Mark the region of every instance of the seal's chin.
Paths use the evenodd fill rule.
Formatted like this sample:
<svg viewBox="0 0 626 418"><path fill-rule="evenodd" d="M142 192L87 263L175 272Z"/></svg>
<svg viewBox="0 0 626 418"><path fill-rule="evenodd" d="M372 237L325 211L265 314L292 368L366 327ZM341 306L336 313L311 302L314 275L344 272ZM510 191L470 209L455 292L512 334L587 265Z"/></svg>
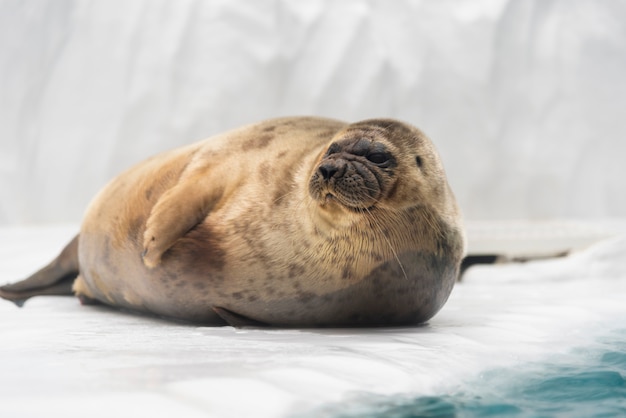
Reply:
<svg viewBox="0 0 626 418"><path fill-rule="evenodd" d="M366 202L354 201L347 198L343 196L335 191L333 192L327 191L318 201L321 207L325 208L332 207L340 207L349 211L359 213L366 211L372 210L375 206L375 202Z"/></svg>

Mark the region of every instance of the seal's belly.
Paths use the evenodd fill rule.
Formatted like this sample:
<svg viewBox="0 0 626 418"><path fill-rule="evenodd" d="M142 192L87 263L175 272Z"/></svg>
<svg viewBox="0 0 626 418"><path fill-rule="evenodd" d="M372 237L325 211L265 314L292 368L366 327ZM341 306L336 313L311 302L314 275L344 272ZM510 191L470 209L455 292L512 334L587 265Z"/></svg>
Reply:
<svg viewBox="0 0 626 418"><path fill-rule="evenodd" d="M351 326L404 325L421 323L431 318L446 302L458 274L458 266L450 259L423 253L409 252L399 256L399 261L395 259L381 263L368 274L355 280L348 286L322 286L311 291L300 291L305 283L298 284L298 277L294 282L294 291L272 297L256 297L254 286L242 295L231 295L223 300L231 311L264 323L283 326ZM303 281L314 281L315 277L303 277Z"/></svg>

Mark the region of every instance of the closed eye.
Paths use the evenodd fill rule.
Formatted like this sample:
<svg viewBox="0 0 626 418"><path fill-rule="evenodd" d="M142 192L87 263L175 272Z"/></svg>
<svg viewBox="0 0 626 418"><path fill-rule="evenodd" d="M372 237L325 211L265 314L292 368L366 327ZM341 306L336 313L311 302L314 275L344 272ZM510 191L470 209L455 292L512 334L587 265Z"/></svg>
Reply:
<svg viewBox="0 0 626 418"><path fill-rule="evenodd" d="M375 153L368 154L366 157L369 161L375 164L382 164L386 162L390 159L388 154L379 152L373 152Z"/></svg>

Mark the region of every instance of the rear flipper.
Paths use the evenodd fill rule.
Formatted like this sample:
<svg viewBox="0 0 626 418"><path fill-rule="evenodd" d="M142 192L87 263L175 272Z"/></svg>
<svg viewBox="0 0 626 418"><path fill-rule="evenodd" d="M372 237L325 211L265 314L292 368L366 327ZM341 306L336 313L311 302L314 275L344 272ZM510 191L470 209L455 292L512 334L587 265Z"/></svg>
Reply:
<svg viewBox="0 0 626 418"><path fill-rule="evenodd" d="M21 307L27 299L34 296L41 295L73 295L72 289L72 285L79 272L78 253L78 248L79 236L77 235L63 250L58 257L49 264L26 279L16 283L5 285L0 287L0 297L14 302L17 306Z"/></svg>

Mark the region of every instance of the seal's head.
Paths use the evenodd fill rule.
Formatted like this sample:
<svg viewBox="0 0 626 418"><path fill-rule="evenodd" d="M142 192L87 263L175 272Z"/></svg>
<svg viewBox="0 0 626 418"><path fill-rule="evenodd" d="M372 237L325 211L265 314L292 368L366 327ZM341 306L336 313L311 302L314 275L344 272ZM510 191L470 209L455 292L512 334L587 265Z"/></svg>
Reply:
<svg viewBox="0 0 626 418"><path fill-rule="evenodd" d="M348 126L336 135L316 162L309 181L309 194L319 205L322 210L356 212L367 210L381 209L398 210L425 205L429 205L437 211L446 211L449 202L449 190L442 165L433 145L427 137L418 129L398 121L386 119L376 119L359 122Z"/></svg>

